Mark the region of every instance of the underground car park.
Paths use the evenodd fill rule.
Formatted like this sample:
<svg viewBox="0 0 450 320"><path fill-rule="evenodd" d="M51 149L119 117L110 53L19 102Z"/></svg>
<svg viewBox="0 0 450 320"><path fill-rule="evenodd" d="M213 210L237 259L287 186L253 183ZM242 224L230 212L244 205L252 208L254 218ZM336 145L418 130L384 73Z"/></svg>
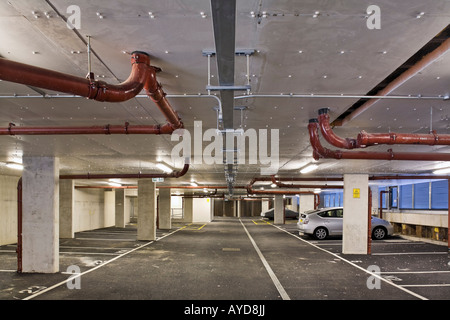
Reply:
<svg viewBox="0 0 450 320"><path fill-rule="evenodd" d="M238 316L275 317L274 311L308 308L307 300L450 300L449 234L450 164L449 86L450 72L450 2L446 0L377 1L372 3L350 0L337 1L209 0L122 1L13 0L0 2L0 268L0 300L143 300L166 316Z"/></svg>

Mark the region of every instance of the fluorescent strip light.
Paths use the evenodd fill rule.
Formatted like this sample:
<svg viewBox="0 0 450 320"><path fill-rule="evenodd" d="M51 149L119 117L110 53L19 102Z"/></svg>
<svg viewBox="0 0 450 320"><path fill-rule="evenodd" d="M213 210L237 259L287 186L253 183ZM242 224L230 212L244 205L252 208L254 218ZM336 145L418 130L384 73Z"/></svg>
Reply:
<svg viewBox="0 0 450 320"><path fill-rule="evenodd" d="M156 166L159 169L167 173L172 173L173 171L174 170L165 165L161 163L157 163Z"/></svg>
<svg viewBox="0 0 450 320"><path fill-rule="evenodd" d="M318 167L319 166L315 164L311 164L300 170L300 174L301 173L303 174L308 173L317 169Z"/></svg>
<svg viewBox="0 0 450 320"><path fill-rule="evenodd" d="M110 186L121 187L122 185L123 184L112 182L108 182L108 183Z"/></svg>
<svg viewBox="0 0 450 320"><path fill-rule="evenodd" d="M199 185L195 182L191 182L191 184L190 182L191 186L196 187Z"/></svg>
<svg viewBox="0 0 450 320"><path fill-rule="evenodd" d="M450 173L450 168L442 168L444 169L440 169L433 171L433 174L439 175L440 174L446 174Z"/></svg>
<svg viewBox="0 0 450 320"><path fill-rule="evenodd" d="M23 170L23 165L18 163L6 163L6 166L9 168L17 170Z"/></svg>

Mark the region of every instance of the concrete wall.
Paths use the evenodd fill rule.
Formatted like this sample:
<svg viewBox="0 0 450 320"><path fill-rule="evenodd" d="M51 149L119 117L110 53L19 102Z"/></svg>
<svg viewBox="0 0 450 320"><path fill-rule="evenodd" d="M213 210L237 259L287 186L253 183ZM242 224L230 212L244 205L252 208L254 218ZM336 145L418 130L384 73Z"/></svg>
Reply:
<svg viewBox="0 0 450 320"><path fill-rule="evenodd" d="M16 243L17 241L17 183L20 177L6 176L0 176L0 241L0 245Z"/></svg>
<svg viewBox="0 0 450 320"><path fill-rule="evenodd" d="M212 211L211 204L211 199L209 198L194 198L193 201L193 222L211 222L212 218L210 217L212 216L211 209Z"/></svg>
<svg viewBox="0 0 450 320"><path fill-rule="evenodd" d="M448 228L448 214L430 213L427 214L423 213L407 213L385 212L383 210L383 218L391 222L397 223L428 226Z"/></svg>
<svg viewBox="0 0 450 320"><path fill-rule="evenodd" d="M75 203L73 220L74 218L74 232L89 230L106 227L114 226L115 217L114 212L111 208L112 204L107 205L107 212L105 212L105 191L102 189L76 189L74 195ZM110 194L108 194L107 199L114 202L114 197Z"/></svg>

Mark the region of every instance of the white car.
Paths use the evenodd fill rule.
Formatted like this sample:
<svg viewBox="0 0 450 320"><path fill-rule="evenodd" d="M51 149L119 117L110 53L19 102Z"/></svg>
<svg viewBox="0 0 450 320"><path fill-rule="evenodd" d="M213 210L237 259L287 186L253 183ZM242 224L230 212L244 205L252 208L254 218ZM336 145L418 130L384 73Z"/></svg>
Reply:
<svg viewBox="0 0 450 320"><path fill-rule="evenodd" d="M305 213L300 213L297 225L300 235L305 234L314 236L317 239L322 240L333 235L342 235L343 231L343 213L344 211L342 207L333 207L331 208L326 208L304 212ZM372 238L378 240L384 239L384 238L393 234L394 228L388 221L374 217L372 217L371 225L372 229Z"/></svg>

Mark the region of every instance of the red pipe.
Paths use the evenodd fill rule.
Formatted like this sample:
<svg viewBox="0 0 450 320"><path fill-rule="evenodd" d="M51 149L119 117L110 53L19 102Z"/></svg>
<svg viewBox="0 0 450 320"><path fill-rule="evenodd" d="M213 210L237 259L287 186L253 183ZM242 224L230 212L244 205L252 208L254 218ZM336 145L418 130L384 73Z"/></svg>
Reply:
<svg viewBox="0 0 450 320"><path fill-rule="evenodd" d="M20 177L20 178L17 185L17 198L18 220L18 239L16 251L17 255L17 272L20 273L22 272L22 177Z"/></svg>
<svg viewBox="0 0 450 320"><path fill-rule="evenodd" d="M68 127L17 127L11 122L8 128L0 128L0 135L70 135L93 134L103 134L107 135L116 134L165 134L170 133L171 125L167 124L163 126L157 125L130 125L126 122L124 126L118 125L94 126Z"/></svg>
<svg viewBox="0 0 450 320"><path fill-rule="evenodd" d="M150 59L147 54L139 52L133 52L131 56L132 70L127 80L119 85L114 85L108 84L102 81L96 81L92 79L77 77L61 73L0 58L0 79L8 81L55 91L68 93L84 97L98 101L119 102L128 100L136 96L143 88L145 83L149 77L150 71L155 69L150 66Z"/></svg>
<svg viewBox="0 0 450 320"><path fill-rule="evenodd" d="M371 215L372 207L372 192L370 187L368 187L368 230L367 249L367 254L371 254L372 234L372 213Z"/></svg>
<svg viewBox="0 0 450 320"><path fill-rule="evenodd" d="M179 128L183 128L183 124L180 119L167 100L161 86L156 79L156 71L154 67L150 65L150 57L146 52L134 51L131 56L132 70L127 80L119 85L108 84L102 81L97 81L92 78L82 78L69 75L0 58L0 79L3 80L60 92L68 93L103 102L122 102L133 98L144 89L149 97L154 101L165 116L169 123L163 126L158 129L159 133L170 133Z"/></svg>
<svg viewBox="0 0 450 320"><path fill-rule="evenodd" d="M271 181L279 187L282 188L312 188L331 189L342 189L343 187L344 186L334 185L304 185L288 184L280 183L282 182L278 181L277 180L273 175L271 179ZM342 181L342 179L341 179L337 181Z"/></svg>
<svg viewBox="0 0 450 320"><path fill-rule="evenodd" d="M189 164L185 164L181 171L175 171L171 173L151 174L144 174L140 173L136 174L95 174L69 175L60 175L59 179L111 179L115 178L132 179L156 178L178 178L184 176L187 172L189 168Z"/></svg>
<svg viewBox="0 0 450 320"><path fill-rule="evenodd" d="M437 135L435 131L429 134L413 134L391 133L368 133L363 130L358 134L357 141L358 145L363 146L370 146L380 144L411 144L434 145L450 145L450 135L444 134Z"/></svg>
<svg viewBox="0 0 450 320"><path fill-rule="evenodd" d="M415 153L411 152L395 153L390 149L385 152L350 152L338 150L331 150L326 148L321 145L318 134L318 119L310 119L308 126L311 146L313 147L313 156L315 160L319 160L321 158L348 159L380 160L401 160L424 161L450 161L450 154L446 153Z"/></svg>
<svg viewBox="0 0 450 320"><path fill-rule="evenodd" d="M323 136L326 140L328 142L334 146L341 148L348 149L358 148L359 146L355 139L347 138L342 138L336 135L333 131L330 125L329 117L327 108L323 108L318 111L319 114L318 119L320 128Z"/></svg>
<svg viewBox="0 0 450 320"><path fill-rule="evenodd" d="M343 138L336 135L333 131L330 124L330 119L327 108L323 108L318 111L319 114L318 119L321 132L326 141L332 145L337 147L346 149L363 148L370 146L381 144L387 144L391 145L396 144L410 144L433 145L450 145L450 135L444 134L439 135L434 132L427 134L414 134L392 133L368 133L363 130L359 133L356 139L350 138Z"/></svg>
<svg viewBox="0 0 450 320"><path fill-rule="evenodd" d="M382 214L383 206L382 195L384 194L388 194L389 192L390 191L383 190L381 191L380 192L380 214L379 218L382 219Z"/></svg>

